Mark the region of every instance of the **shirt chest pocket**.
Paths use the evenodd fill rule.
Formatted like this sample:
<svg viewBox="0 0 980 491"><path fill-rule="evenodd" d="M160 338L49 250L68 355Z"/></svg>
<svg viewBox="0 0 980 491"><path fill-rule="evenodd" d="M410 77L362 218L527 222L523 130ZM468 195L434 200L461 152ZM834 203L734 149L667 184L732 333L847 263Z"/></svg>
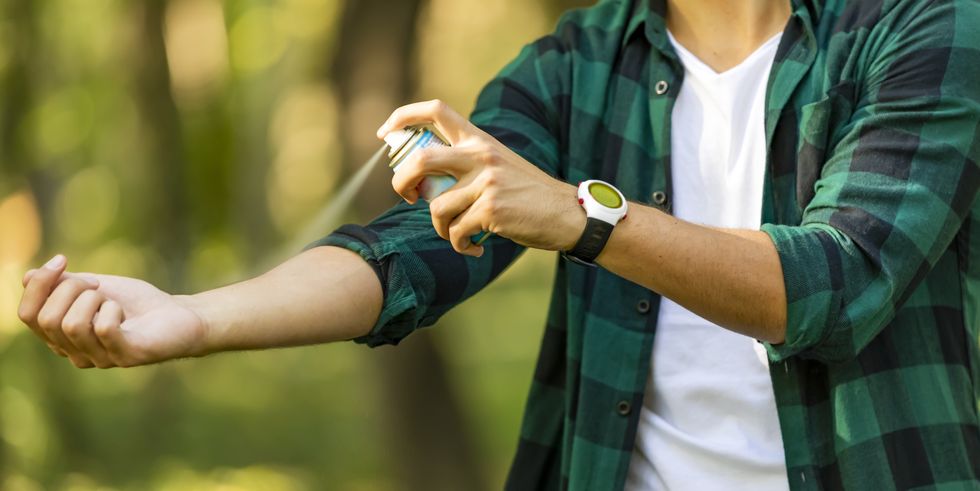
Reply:
<svg viewBox="0 0 980 491"><path fill-rule="evenodd" d="M797 202L802 210L814 197L814 187L824 165L831 156L853 114L854 104L854 83L844 82L828 90L824 98L801 107L799 123L799 142L797 152Z"/></svg>

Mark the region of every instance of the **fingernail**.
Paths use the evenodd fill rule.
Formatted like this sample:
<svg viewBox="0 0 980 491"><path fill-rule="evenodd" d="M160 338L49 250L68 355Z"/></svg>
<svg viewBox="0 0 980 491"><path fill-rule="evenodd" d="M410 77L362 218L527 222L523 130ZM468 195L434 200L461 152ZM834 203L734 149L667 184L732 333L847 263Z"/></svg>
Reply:
<svg viewBox="0 0 980 491"><path fill-rule="evenodd" d="M65 256L58 254L51 258L44 266L46 269L53 270L57 270L64 266L65 262Z"/></svg>
<svg viewBox="0 0 980 491"><path fill-rule="evenodd" d="M384 139L383 138L386 134L387 133L386 128L383 124L376 132L376 136L380 139Z"/></svg>

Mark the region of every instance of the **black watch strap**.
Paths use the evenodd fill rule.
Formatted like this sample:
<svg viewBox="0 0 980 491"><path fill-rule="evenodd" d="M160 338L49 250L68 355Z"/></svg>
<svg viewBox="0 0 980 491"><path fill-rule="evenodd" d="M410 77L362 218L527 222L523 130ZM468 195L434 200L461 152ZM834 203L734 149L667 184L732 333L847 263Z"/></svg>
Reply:
<svg viewBox="0 0 980 491"><path fill-rule="evenodd" d="M612 224L596 218L589 217L582 235L576 245L569 251L564 252L565 257L577 263L593 266L595 265L595 260L604 247L614 227Z"/></svg>

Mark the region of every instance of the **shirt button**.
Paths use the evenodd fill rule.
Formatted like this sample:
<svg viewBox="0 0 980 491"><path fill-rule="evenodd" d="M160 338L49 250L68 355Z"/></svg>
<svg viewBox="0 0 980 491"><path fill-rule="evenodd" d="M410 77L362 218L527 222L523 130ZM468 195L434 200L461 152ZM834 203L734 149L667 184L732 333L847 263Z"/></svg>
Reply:
<svg viewBox="0 0 980 491"><path fill-rule="evenodd" d="M617 405L617 411L620 415L625 416L629 415L631 411L631 405L629 401L625 400L620 400Z"/></svg>
<svg viewBox="0 0 980 491"><path fill-rule="evenodd" d="M649 301L645 299L642 299L637 302L636 306L636 310L641 314L647 314L650 310L651 305Z"/></svg>
<svg viewBox="0 0 980 491"><path fill-rule="evenodd" d="M656 191L652 193L651 197L653 201L657 205L663 205L666 203L667 199L666 193L662 191Z"/></svg>
<svg viewBox="0 0 980 491"><path fill-rule="evenodd" d="M657 95L661 95L665 94L668 90L669 86L668 82L664 80L661 80L656 83L655 87L655 91Z"/></svg>

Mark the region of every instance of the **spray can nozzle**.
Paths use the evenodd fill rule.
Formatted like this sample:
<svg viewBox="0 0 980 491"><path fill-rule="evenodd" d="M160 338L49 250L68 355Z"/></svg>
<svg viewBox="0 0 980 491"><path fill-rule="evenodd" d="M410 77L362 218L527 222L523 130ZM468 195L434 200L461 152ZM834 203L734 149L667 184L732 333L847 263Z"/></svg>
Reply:
<svg viewBox="0 0 980 491"><path fill-rule="evenodd" d="M389 149L388 154L389 158L392 157L401 150L404 146L412 137L416 133L416 129L397 129L399 130L394 130L385 135L384 140Z"/></svg>

